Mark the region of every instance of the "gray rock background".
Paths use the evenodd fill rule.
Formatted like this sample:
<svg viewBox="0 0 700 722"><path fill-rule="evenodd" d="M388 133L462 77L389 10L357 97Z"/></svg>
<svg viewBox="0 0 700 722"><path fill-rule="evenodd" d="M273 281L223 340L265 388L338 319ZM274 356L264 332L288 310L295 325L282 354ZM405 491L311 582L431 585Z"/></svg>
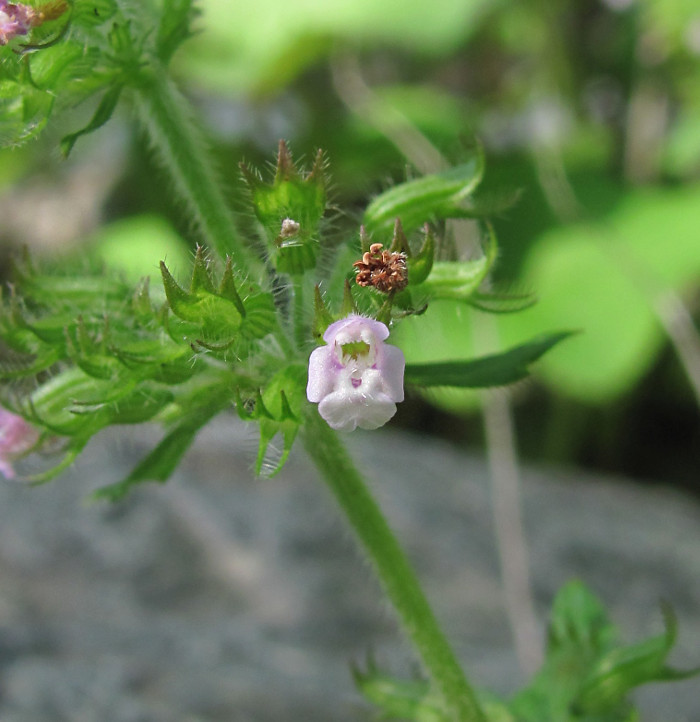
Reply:
<svg viewBox="0 0 700 722"><path fill-rule="evenodd" d="M173 480L167 486L145 485L117 506L82 503L91 489L120 479L157 436L139 429L107 434L94 442L71 472L52 484L36 489L8 482L0 484L0 721L5 722L355 722L372 718L352 685L348 664L365 660L368 650L397 673L410 673L415 663L366 563L362 560L334 502L298 447L284 472L274 480L253 479L251 467L256 445L255 429L225 417L204 431ZM642 489L626 481L552 469L524 470L524 508L538 612L544 629L547 610L558 587L573 577L580 577L601 596L629 642L662 630L658 599L668 599L679 617L681 637L672 661L681 667L700 664L700 503L663 487ZM350 442L392 524L414 562L438 614L475 682L502 693L513 691L522 682L514 656L500 589L485 461L437 441L384 431L352 434ZM650 688L638 697L645 722L700 722L700 682L693 680Z"/></svg>

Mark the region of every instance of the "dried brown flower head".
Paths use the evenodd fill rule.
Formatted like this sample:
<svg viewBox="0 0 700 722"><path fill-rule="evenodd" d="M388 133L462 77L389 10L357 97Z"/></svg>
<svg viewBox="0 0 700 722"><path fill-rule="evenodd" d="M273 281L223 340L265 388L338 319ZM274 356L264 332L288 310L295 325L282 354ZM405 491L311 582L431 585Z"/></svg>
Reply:
<svg viewBox="0 0 700 722"><path fill-rule="evenodd" d="M376 243L371 245L369 251L364 253L362 259L353 264L356 270L356 283L361 286L372 286L382 293L402 290L408 284L406 260L405 254L383 250L383 244Z"/></svg>

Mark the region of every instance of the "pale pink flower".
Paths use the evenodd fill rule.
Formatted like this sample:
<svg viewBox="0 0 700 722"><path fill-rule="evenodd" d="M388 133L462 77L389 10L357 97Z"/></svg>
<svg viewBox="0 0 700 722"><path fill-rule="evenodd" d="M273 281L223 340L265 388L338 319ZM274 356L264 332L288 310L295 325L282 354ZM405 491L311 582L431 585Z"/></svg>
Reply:
<svg viewBox="0 0 700 722"><path fill-rule="evenodd" d="M323 336L327 344L314 350L310 356L307 391L308 400L319 405L319 413L334 430L352 431L356 428L375 429L385 424L396 413L396 403L404 400L403 379L405 360L401 350L383 342L390 335L387 326L379 321L353 314L330 325Z"/></svg>
<svg viewBox="0 0 700 722"><path fill-rule="evenodd" d="M12 462L26 453L38 442L39 432L21 417L0 407L0 473L8 479L13 479L15 475Z"/></svg>

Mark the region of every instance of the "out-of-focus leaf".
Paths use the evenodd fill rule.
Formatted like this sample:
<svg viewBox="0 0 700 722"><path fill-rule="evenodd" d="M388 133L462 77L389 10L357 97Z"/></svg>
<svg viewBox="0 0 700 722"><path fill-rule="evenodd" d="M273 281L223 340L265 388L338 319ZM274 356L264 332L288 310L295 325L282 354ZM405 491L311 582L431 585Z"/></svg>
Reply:
<svg viewBox="0 0 700 722"><path fill-rule="evenodd" d="M477 188L483 174L483 162L480 155L469 162L434 175L429 175L397 185L383 193L372 201L365 211L364 224L369 233L388 233L394 226L396 218L400 218L405 230L409 232L432 220L455 217L460 217L465 199Z"/></svg>
<svg viewBox="0 0 700 722"><path fill-rule="evenodd" d="M9 80L0 80L0 145L18 145L37 136L45 126L54 104L55 98L51 93Z"/></svg>
<svg viewBox="0 0 700 722"><path fill-rule="evenodd" d="M159 58L166 64L180 45L192 34L190 26L194 15L193 0L164 0L160 18L161 18L156 39L156 51Z"/></svg>
<svg viewBox="0 0 700 722"><path fill-rule="evenodd" d="M71 66L85 54L86 50L80 44L73 42L67 42L49 47L31 56L31 79L35 85L43 90L55 90L61 76L69 70Z"/></svg>
<svg viewBox="0 0 700 722"><path fill-rule="evenodd" d="M469 304L478 310L490 313L512 313L522 311L535 305L537 301L537 297L533 294L529 293L512 293L492 291L490 292L483 292L475 291L469 298Z"/></svg>
<svg viewBox="0 0 700 722"><path fill-rule="evenodd" d="M91 255L100 261L108 268L121 273L132 283L136 283L145 276L151 277L151 290L157 293L160 288L160 274L158 266L160 260L165 259L169 267L178 271L190 266L191 260L190 252L186 243L162 216L150 215L138 215L117 221L101 227L91 239Z"/></svg>
<svg viewBox="0 0 700 722"><path fill-rule="evenodd" d="M528 334L542 333L563 325L581 329L583 333L552 355L544 358L537 370L538 377L568 395L589 403L603 403L630 389L650 367L664 342L664 332L654 313L657 294L667 287L681 294L700 283L700 244L696 233L700 223L700 185L681 188L636 190L626 195L608 217L605 224L564 226L543 235L532 249L524 275L524 282L538 294L538 304L515 316L498 317L501 338L507 343Z"/></svg>
<svg viewBox="0 0 700 722"><path fill-rule="evenodd" d="M409 283L414 284L419 284L425 281L429 276L433 268L435 261L435 241L434 236L427 223L425 229L425 239L419 252L412 255L407 259Z"/></svg>
<svg viewBox="0 0 700 722"><path fill-rule="evenodd" d="M600 654L610 649L616 640L617 634L602 604L588 589L582 582L574 580L568 583L558 591L553 603L548 630L548 646L550 651L557 651L563 648L573 646Z"/></svg>
<svg viewBox="0 0 700 722"><path fill-rule="evenodd" d="M404 720L414 722L449 722L450 718L440 698L431 687L429 681L418 679L399 679L379 670L373 660L369 658L365 671L353 666L353 677L356 686L363 696L377 707L380 715L379 719L390 720ZM490 694L477 690L480 706L486 722L516 722L505 704Z"/></svg>
<svg viewBox="0 0 700 722"><path fill-rule="evenodd" d="M121 84L116 84L108 88L100 101L96 110L88 124L78 131L67 135L61 139L60 146L62 154L66 157L69 155L73 147L79 138L92 132L103 126L111 117L118 103L121 94L122 88Z"/></svg>
<svg viewBox="0 0 700 722"><path fill-rule="evenodd" d="M98 26L106 22L116 14L118 7L116 0L73 0L73 6L71 16L71 22L79 26L89 28Z"/></svg>
<svg viewBox="0 0 700 722"><path fill-rule="evenodd" d="M676 636L676 621L671 609L665 609L666 630L664 634L636 644L612 649L598 659L585 679L577 696L571 705L582 714L598 714L621 704L630 691L636 687L654 681L669 681L685 679L700 674L700 668L687 671L674 670L666 666L666 660L675 642Z"/></svg>
<svg viewBox="0 0 700 722"><path fill-rule="evenodd" d="M448 717L438 696L431 693L430 684L423 680L400 680L379 672L372 663L365 672L356 668L352 670L356 686L363 696L379 708L383 719L392 719L411 720L415 722L448 722Z"/></svg>
<svg viewBox="0 0 700 722"><path fill-rule="evenodd" d="M633 688L652 681L669 681L697 674L699 670L680 672L666 668L665 661L675 640L675 622L670 612L666 614L667 633L634 645L618 646L616 628L611 624L602 605L581 582L575 581L564 586L557 595L553 607L546 658L542 667L525 689L517 693L510 704L511 711L519 722L634 722L639 719L628 697Z"/></svg>
<svg viewBox="0 0 700 722"><path fill-rule="evenodd" d="M90 436L88 429L99 430L104 424L105 414L93 417L82 414L75 414L72 410L77 400L84 400L93 403L103 403L115 400L121 393L125 393L133 389L133 383L119 391L113 385L89 376L77 368L69 368L43 383L28 399L29 408L39 424L60 435L75 436Z"/></svg>
<svg viewBox="0 0 700 722"><path fill-rule="evenodd" d="M698 11L696 3L692 0L643 0L640 4L642 22L646 28L658 34L659 41L669 45L674 51L685 47L687 34L693 21L697 21Z"/></svg>
<svg viewBox="0 0 700 722"><path fill-rule="evenodd" d="M695 105L686 106L680 109L679 115L670 131L668 142L665 147L664 167L667 171L675 175L690 176L700 168L700 103L696 100Z"/></svg>
<svg viewBox="0 0 700 722"><path fill-rule="evenodd" d="M196 83L220 90L272 90L288 82L321 54L337 46L336 40L362 47L386 44L434 56L449 53L476 28L481 16L494 5L484 0L437 0L432 4L387 0L378 3L371 0L340 0L330 3L319 0L302 0L289 4L281 0L259 0L254 7L225 0L203 0L199 4L207 21L207 31L196 37L183 49L181 68Z"/></svg>
<svg viewBox="0 0 700 722"><path fill-rule="evenodd" d="M494 234L490 233L482 256L472 261L456 261L452 262L440 261L434 262L430 273L425 281L411 290L418 297L424 296L427 301L434 300L453 300L463 302L469 302L472 296L479 288L496 260L497 252L497 246Z"/></svg>
<svg viewBox="0 0 700 722"><path fill-rule="evenodd" d="M391 342L399 346L403 351L408 364L430 363L444 359L468 359L483 354L483 350L475 347L472 320L474 312L467 304L455 301L432 301L429 306L429 313L410 316L404 319L392 329ZM474 390L443 387L432 387L425 390L424 395L433 403L454 413L471 412L479 408L479 395Z"/></svg>
<svg viewBox="0 0 700 722"><path fill-rule="evenodd" d="M390 107L400 113L425 135L440 146L442 142L452 144L454 139L465 133L465 119L469 117L467 105L461 97L429 84L423 85L404 85L382 86L373 85L372 92L379 103ZM370 144L380 141L386 137L375 127L366 123L360 115L348 120L353 126L352 131L359 140Z"/></svg>

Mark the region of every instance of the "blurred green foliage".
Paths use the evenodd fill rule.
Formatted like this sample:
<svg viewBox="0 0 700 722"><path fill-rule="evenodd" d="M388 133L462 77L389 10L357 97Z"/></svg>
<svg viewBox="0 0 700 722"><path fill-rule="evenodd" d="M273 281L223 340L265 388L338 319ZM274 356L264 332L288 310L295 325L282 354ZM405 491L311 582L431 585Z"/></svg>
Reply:
<svg viewBox="0 0 700 722"><path fill-rule="evenodd" d="M681 671L668 666L666 661L676 641L676 623L672 611L664 609L665 633L631 645L620 644L618 630L595 595L581 581L571 581L561 589L554 600L550 616L546 656L540 669L525 688L508 701L501 701L486 692L480 695L486 719L490 722L634 722L640 718L629 698L635 688L652 682L680 680L694 676L698 670ZM366 670L354 669L356 685L366 698L381 710L381 719L421 722L448 722L449 718L429 684L421 679L399 680L384 674L370 658Z"/></svg>
<svg viewBox="0 0 700 722"><path fill-rule="evenodd" d="M244 207L236 198L244 192L234 158L261 165L280 136L310 159L320 146L332 162L334 183L329 195L337 207L359 210L332 220L339 229L357 228L367 197L420 174L395 145L396 123L383 127L376 120L388 107L422 133L455 166L470 159L465 147L480 139L487 158L485 176L474 201L491 220L501 247L492 292L513 296L535 294L540 302L520 314L500 316L486 341L478 311L447 299L434 301L430 316L414 316L397 327L396 338L412 363L495 353L551 329L577 329L582 332L544 357L534 373L553 397L610 415L634 405L650 373L665 380L666 414L682 415L693 399L682 370L668 352L669 341L658 317L658 299L674 292L696 316L700 273L700 246L696 232L700 201L700 11L695 0L537 0L531 2L468 0L340 2L266 0L255 4L200 0L196 32L174 55L171 61L185 89L203 109L236 210ZM154 184L146 150L134 138L132 158L110 200L109 213L119 216L167 210L176 232L188 238L188 223L171 201L167 187ZM438 223L434 231L444 254L472 262L471 248L459 239L474 233L465 220L456 230ZM30 173L43 140L34 147L3 156L0 177L2 187ZM479 405L472 391L431 389L426 395L442 409L464 413ZM101 250L103 256L133 260L142 244L133 239L134 255L126 251L128 239ZM166 22L154 43L168 61L178 42L169 43ZM173 13L190 12L189 3L168 2ZM359 79L371 88L369 102L356 87ZM34 59L39 78L43 65Z"/></svg>
<svg viewBox="0 0 700 722"><path fill-rule="evenodd" d="M579 2L489 3L444 0L428 8L422 3L285 3L269 0L264 12L211 0L202 3L206 30L180 55L178 67L184 78L220 92L241 93L269 102L293 81L311 122L327 126L320 137L299 127L294 130L329 149L340 185L347 181L343 164L354 166L348 177L401 177L400 157L358 106L354 114L341 113L323 63L343 50L359 53L381 103L389 103L443 150L455 153L458 134L476 134L487 142L491 191L523 190L523 198L494 222L503 245L502 281L536 292L541 303L517 316L504 316L498 332L504 345L550 328L580 328L584 333L548 356L538 369L538 377L564 395L590 403L606 403L632 390L658 357L666 338L653 310L655 294L668 288L691 300L700 278L700 244L695 237L700 191L693 183L700 173L699 96L700 66L700 13L694 1ZM403 346L422 361L449 353L457 358L475 350L470 333L450 334L457 315L463 324L465 311L443 302L439 320L416 317L400 329ZM557 196L570 192L578 199L574 215L557 206ZM446 404L452 408L471 408L474 400L465 396Z"/></svg>

